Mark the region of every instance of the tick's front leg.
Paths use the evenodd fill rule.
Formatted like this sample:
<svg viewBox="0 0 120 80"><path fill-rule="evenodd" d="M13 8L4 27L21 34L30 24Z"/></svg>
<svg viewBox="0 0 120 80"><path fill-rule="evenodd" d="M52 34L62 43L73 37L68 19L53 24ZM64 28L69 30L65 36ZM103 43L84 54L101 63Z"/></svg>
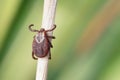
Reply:
<svg viewBox="0 0 120 80"><path fill-rule="evenodd" d="M34 52L32 50L32 58L36 60L39 59L34 56Z"/></svg>
<svg viewBox="0 0 120 80"><path fill-rule="evenodd" d="M56 27L56 25L54 24L52 29L46 30L46 32L48 32L53 31Z"/></svg>

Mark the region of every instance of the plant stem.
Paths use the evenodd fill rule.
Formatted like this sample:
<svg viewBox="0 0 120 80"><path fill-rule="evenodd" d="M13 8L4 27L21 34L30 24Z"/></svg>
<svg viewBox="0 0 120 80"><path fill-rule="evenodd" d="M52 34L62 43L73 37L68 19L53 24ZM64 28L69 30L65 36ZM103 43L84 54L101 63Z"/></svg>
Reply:
<svg viewBox="0 0 120 80"><path fill-rule="evenodd" d="M51 26L54 24L55 18L55 14L56 8L57 0L44 0L43 16L42 23L42 28L46 29L45 30L50 29L54 26ZM36 75L36 80L46 80L47 78L47 72L48 60L48 56L47 56L43 58L38 58L37 68ZM52 32L47 33L50 35L52 35Z"/></svg>

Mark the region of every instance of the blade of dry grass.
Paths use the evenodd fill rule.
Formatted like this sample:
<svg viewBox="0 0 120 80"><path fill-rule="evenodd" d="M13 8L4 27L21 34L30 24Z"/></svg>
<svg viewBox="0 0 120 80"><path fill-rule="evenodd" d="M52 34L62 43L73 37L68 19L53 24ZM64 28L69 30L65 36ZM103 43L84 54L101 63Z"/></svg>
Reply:
<svg viewBox="0 0 120 80"><path fill-rule="evenodd" d="M44 0L44 8L43 12L44 10L43 14L42 27L43 28L45 28L47 30L52 28L55 20L55 14L56 8L57 0ZM46 80L47 78L47 72L48 60L48 56L42 58L38 58L37 68L36 75L36 80ZM49 35L52 35L52 32L50 32Z"/></svg>

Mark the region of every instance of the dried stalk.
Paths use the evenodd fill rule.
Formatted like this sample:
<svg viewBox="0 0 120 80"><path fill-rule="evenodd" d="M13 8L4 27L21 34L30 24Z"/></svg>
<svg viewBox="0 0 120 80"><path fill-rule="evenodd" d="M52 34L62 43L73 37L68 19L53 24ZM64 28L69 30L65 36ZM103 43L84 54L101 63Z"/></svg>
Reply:
<svg viewBox="0 0 120 80"><path fill-rule="evenodd" d="M51 26L54 24L55 18L55 14L56 8L57 0L44 0L43 16L42 23L42 28L46 29L45 30L50 29L54 26ZM36 75L36 80L46 80L47 78L47 72L48 60L48 56L47 56L43 58L38 58L37 68ZM49 35L52 35L52 32L50 32Z"/></svg>

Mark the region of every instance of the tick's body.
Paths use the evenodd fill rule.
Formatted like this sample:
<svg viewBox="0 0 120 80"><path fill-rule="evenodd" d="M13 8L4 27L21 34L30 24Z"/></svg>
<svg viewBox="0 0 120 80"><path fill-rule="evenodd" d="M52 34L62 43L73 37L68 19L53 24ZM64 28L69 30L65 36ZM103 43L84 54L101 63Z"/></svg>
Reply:
<svg viewBox="0 0 120 80"><path fill-rule="evenodd" d="M29 28L32 32L38 32L34 37L34 39L32 45L32 55L33 59L38 59L36 57L42 58L43 57L47 56L48 54L49 58L50 59L51 59L51 55L50 48L52 48L53 47L50 41L50 39L55 39L55 37L54 36L50 36L46 33L52 31L56 28L56 25L54 25L53 29L47 30L46 30L43 28L42 28L39 30L32 30L31 27L32 26L34 25L30 25Z"/></svg>

